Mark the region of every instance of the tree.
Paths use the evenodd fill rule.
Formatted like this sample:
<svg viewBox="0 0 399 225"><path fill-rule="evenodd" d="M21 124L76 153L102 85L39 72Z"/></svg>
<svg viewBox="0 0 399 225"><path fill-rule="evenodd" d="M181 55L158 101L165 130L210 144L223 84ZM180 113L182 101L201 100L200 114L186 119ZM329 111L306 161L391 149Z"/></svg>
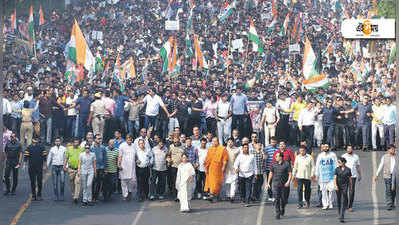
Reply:
<svg viewBox="0 0 399 225"><path fill-rule="evenodd" d="M380 0L377 6L378 15L385 16L383 17L390 18L395 18L395 16L396 0Z"/></svg>

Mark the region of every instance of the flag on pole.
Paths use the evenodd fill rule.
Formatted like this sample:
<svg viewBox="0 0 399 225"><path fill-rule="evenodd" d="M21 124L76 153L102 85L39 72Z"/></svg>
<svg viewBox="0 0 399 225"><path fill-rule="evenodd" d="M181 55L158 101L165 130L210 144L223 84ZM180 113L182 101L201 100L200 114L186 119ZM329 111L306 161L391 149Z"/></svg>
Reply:
<svg viewBox="0 0 399 225"><path fill-rule="evenodd" d="M295 40L296 43L300 42L299 41L301 28L302 28L301 18L301 14L299 12L296 17L294 26L292 32L292 40Z"/></svg>
<svg viewBox="0 0 399 225"><path fill-rule="evenodd" d="M168 62L169 60L168 70L168 74L171 74L174 70L176 65L178 52L177 45L177 41L175 38L173 45L172 51L170 55L169 54L169 58Z"/></svg>
<svg viewBox="0 0 399 225"><path fill-rule="evenodd" d="M16 17L16 9L14 9L14 12L11 16L11 28L15 31L17 29L17 25L15 24L17 24Z"/></svg>
<svg viewBox="0 0 399 225"><path fill-rule="evenodd" d="M64 76L64 77L69 85L70 83L71 85L84 79L84 75L83 67L80 66L80 67L76 65L73 61L68 59L67 62L66 70Z"/></svg>
<svg viewBox="0 0 399 225"><path fill-rule="evenodd" d="M290 17L290 13L287 13L287 14L280 30L281 30L280 36L286 36L287 34L287 30Z"/></svg>
<svg viewBox="0 0 399 225"><path fill-rule="evenodd" d="M108 60L104 70L103 75L104 77L104 73L105 75L108 71L110 66L110 60Z"/></svg>
<svg viewBox="0 0 399 225"><path fill-rule="evenodd" d="M31 5L30 10L28 22L28 33L29 37L28 35L29 41L31 46L33 46L35 42L34 23L33 14L33 8Z"/></svg>
<svg viewBox="0 0 399 225"><path fill-rule="evenodd" d="M225 20L233 13L236 6L236 1L234 1L230 4L227 3L229 2L225 2L225 3L222 8L217 18L218 18L219 21L223 21Z"/></svg>
<svg viewBox="0 0 399 225"><path fill-rule="evenodd" d="M65 50L67 59L70 59L78 65L83 65L86 70L90 71L94 70L95 63L95 59L89 48L81 30L76 20L75 20L72 28L71 37L70 41L67 43L66 48Z"/></svg>
<svg viewBox="0 0 399 225"><path fill-rule="evenodd" d="M355 81L359 82L363 82L364 80L363 74L360 67L361 67L359 63L356 61L354 61L351 65L349 69L349 70L352 74Z"/></svg>
<svg viewBox="0 0 399 225"><path fill-rule="evenodd" d="M122 66L122 73L121 77L124 82L128 76L129 79L130 78L134 78L136 77L136 73L135 68L133 57L130 57Z"/></svg>
<svg viewBox="0 0 399 225"><path fill-rule="evenodd" d="M251 40L253 43L253 51L256 52L263 53L264 50L263 47L262 43L258 35L257 34L254 24L252 19L250 19L250 23L249 34L248 36L250 41Z"/></svg>
<svg viewBox="0 0 399 225"><path fill-rule="evenodd" d="M44 15L41 4L40 6L39 13L39 25L43 25L45 22Z"/></svg>
<svg viewBox="0 0 399 225"><path fill-rule="evenodd" d="M191 57L193 57L194 54L192 46L192 41L191 43L190 37L188 33L186 33L186 39L185 37L186 45L186 56Z"/></svg>
<svg viewBox="0 0 399 225"><path fill-rule="evenodd" d="M299 85L296 79L289 74L287 74L288 80L291 85L294 89L296 89L300 86Z"/></svg>
<svg viewBox="0 0 399 225"><path fill-rule="evenodd" d="M276 5L275 0L272 0L272 12L274 16L277 15L277 9Z"/></svg>
<svg viewBox="0 0 399 225"><path fill-rule="evenodd" d="M195 52L196 57L196 61L198 64L198 69L201 70L201 68L203 72L207 72L208 70L208 64L204 56L202 50L201 52L201 47L199 42L198 40L198 36L196 35L195 34L194 39Z"/></svg>
<svg viewBox="0 0 399 225"><path fill-rule="evenodd" d="M318 69L317 64L318 60L314 52L310 42L308 38L306 38L305 47L304 46L303 67L302 69L305 80L304 78L303 84L307 89L311 89L321 87L326 87L328 84L328 79L325 74L320 74L319 67Z"/></svg>
<svg viewBox="0 0 399 225"><path fill-rule="evenodd" d="M275 16L275 18L274 16L272 20L267 26L268 33L269 32L271 32L274 28L277 23L277 16Z"/></svg>
<svg viewBox="0 0 399 225"><path fill-rule="evenodd" d="M322 54L323 56L327 54L332 54L333 52L333 38L332 38L327 46L323 51Z"/></svg>
<svg viewBox="0 0 399 225"><path fill-rule="evenodd" d="M104 63L102 59L101 58L99 51L97 51L96 55L95 66L95 70L96 74L98 72L103 72L104 70Z"/></svg>
<svg viewBox="0 0 399 225"><path fill-rule="evenodd" d="M173 71L171 71L170 75L169 73L170 77L174 77L180 74L181 69L181 65L182 57L180 57L177 61L177 62Z"/></svg>
<svg viewBox="0 0 399 225"><path fill-rule="evenodd" d="M166 73L168 71L169 61L169 56L171 52L173 42L174 38L172 36L168 38L170 39L163 45L163 46L160 50L160 54L162 62L162 73Z"/></svg>

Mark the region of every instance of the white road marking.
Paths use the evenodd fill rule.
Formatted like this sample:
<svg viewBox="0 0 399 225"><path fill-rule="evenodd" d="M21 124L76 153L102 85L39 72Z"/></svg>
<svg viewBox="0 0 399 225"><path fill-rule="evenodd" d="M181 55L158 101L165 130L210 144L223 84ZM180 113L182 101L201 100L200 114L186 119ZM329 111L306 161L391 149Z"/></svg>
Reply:
<svg viewBox="0 0 399 225"><path fill-rule="evenodd" d="M379 213L378 202L378 198L376 192L376 182L373 181L372 184L372 193L373 209L374 207L373 211L374 223L375 225L379 224ZM373 151L372 154L373 173L373 174L372 178L376 173L377 167L377 156L376 152Z"/></svg>
<svg viewBox="0 0 399 225"><path fill-rule="evenodd" d="M260 225L262 224L262 220L264 211L264 207L266 199L266 195L267 197L268 195L266 190L266 193L263 191L262 192L262 197L260 205L258 212L257 218L256 225ZM264 185L262 185L262 190L264 190L265 190L265 185L266 187L265 183L268 181L264 182Z"/></svg>
<svg viewBox="0 0 399 225"><path fill-rule="evenodd" d="M143 215L145 207L146 207L146 203L143 203L143 204L140 209L137 213L137 214L134 220L131 225L137 225L141 216Z"/></svg>

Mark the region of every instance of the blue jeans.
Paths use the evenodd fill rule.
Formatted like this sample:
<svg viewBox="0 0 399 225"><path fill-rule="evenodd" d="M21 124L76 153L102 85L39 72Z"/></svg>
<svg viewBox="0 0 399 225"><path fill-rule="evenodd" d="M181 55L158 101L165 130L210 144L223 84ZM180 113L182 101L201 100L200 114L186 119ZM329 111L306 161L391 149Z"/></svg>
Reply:
<svg viewBox="0 0 399 225"><path fill-rule="evenodd" d="M157 126L158 120L158 116L151 116L145 115L144 118L145 119L144 123L144 127L148 130L148 128L151 126L154 130Z"/></svg>
<svg viewBox="0 0 399 225"><path fill-rule="evenodd" d="M390 125L386 125L384 123L384 136L385 144L384 142L385 146L386 146L394 144L395 140L395 124Z"/></svg>
<svg viewBox="0 0 399 225"><path fill-rule="evenodd" d="M65 134L67 138L71 138L76 137L76 135L74 131L75 131L76 120L76 116L67 116L66 119L66 127Z"/></svg>
<svg viewBox="0 0 399 225"><path fill-rule="evenodd" d="M357 124L356 130L355 133L355 139L356 144L360 145L359 135L361 131L362 134L362 143L363 147L368 147L369 145L370 137L371 123L368 123L364 124Z"/></svg>
<svg viewBox="0 0 399 225"><path fill-rule="evenodd" d="M85 138L85 136L88 130L87 124L88 116L90 115L85 114L81 114L79 115L78 130L78 137L81 138Z"/></svg>
<svg viewBox="0 0 399 225"><path fill-rule="evenodd" d="M254 176L253 175L247 178L243 177L238 177L239 187L240 188L241 200L244 201L244 199L246 203L249 203L251 195L252 189L252 181Z"/></svg>
<svg viewBox="0 0 399 225"><path fill-rule="evenodd" d="M129 120L128 123L128 131L135 139L138 135L138 131L140 127L139 120L139 119L135 120Z"/></svg>
<svg viewBox="0 0 399 225"><path fill-rule="evenodd" d="M397 183L393 184L391 183L395 182L395 180L391 178L384 178L385 188L385 200L388 207L394 206L396 195L396 190L392 190L393 185L394 186L397 187Z"/></svg>
<svg viewBox="0 0 399 225"><path fill-rule="evenodd" d="M54 200L63 200L64 198L64 192L65 174L63 168L63 166L52 166L52 177L54 193ZM60 191L60 192L57 191L61 190Z"/></svg>
<svg viewBox="0 0 399 225"><path fill-rule="evenodd" d="M336 125L325 125L327 124L323 125L323 142L327 142L332 149L335 148L334 142L335 126Z"/></svg>

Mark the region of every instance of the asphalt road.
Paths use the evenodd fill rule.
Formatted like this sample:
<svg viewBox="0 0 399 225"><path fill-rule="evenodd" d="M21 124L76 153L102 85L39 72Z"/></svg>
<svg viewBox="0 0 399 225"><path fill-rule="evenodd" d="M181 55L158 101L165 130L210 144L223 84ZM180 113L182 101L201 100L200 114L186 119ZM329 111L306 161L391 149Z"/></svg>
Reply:
<svg viewBox="0 0 399 225"><path fill-rule="evenodd" d="M271 203L267 202L254 204L249 207L244 207L239 203L232 204L225 201L212 204L202 200L192 200L192 213L184 214L179 213L179 205L172 201L148 201L141 203L135 201L123 202L118 195L114 195L112 202L98 202L95 206L83 208L79 205L72 204L69 188L69 182L66 182L66 200L62 202L55 202L51 200L52 192L51 178L44 184L43 195L44 201L25 204L29 198L29 179L26 171L21 171L16 196L0 196L0 225L16 224L27 225L78 225L82 224L89 225L108 225L112 224L125 225L152 225L156 224L169 225L198 225L202 224L211 225L234 225L251 224L255 225L272 224L309 224L313 225L326 224L339 224L336 207L331 210L325 211L315 207L317 196L317 185L312 183L312 206L308 209L296 209L296 189L291 187L290 197L285 216L277 222L274 218L274 209ZM372 177L383 152L370 153L356 152L360 155L363 180L357 184L354 212L346 214L346 223L363 225L370 224L399 224L399 209L392 211L387 211L384 202L384 186L381 180L373 186ZM341 151L337 155L345 153Z"/></svg>

